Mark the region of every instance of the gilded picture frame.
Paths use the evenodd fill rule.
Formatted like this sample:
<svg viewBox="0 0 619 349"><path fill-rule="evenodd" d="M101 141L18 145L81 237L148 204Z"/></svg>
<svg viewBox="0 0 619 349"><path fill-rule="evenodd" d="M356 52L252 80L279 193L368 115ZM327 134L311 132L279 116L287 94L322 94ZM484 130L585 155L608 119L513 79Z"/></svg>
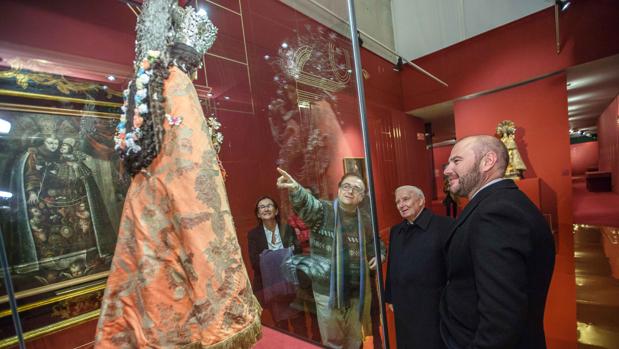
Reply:
<svg viewBox="0 0 619 349"><path fill-rule="evenodd" d="M360 176L363 180L367 187L365 158L359 157L347 157L343 159L343 164L344 174L350 173L354 173Z"/></svg>
<svg viewBox="0 0 619 349"><path fill-rule="evenodd" d="M113 148L113 137L122 103L122 93L103 83L40 72L4 67L0 69L0 121L3 125L0 130L0 190L4 193L0 199L0 222L24 336L26 340L52 333L97 317L114 249L120 213L129 179L120 172L119 160ZM17 343L11 316L8 294L2 277L0 284L0 348L12 346Z"/></svg>

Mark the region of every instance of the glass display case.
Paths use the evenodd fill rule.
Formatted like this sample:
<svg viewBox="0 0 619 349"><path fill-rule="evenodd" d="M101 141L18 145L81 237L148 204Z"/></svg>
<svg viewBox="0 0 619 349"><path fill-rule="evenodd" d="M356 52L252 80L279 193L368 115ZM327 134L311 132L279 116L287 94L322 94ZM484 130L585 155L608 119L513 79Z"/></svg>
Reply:
<svg viewBox="0 0 619 349"><path fill-rule="evenodd" d="M403 130L422 132L422 125L409 125L398 110L398 97L379 91L400 85L391 75L391 64L364 50L364 69L354 64L361 59L358 47L354 48L349 24L335 16L327 26L296 10L292 4L269 0L201 0L188 2L204 10L219 30L216 42L206 54L194 84L206 115L221 122L222 143L219 158L242 253L255 292L263 307L262 324L321 344L337 327L329 319L329 288L336 284L330 263L337 260L335 240L318 239L319 224L289 192L276 188L279 167L304 187L305 202L314 196L315 203L331 209L340 192L365 196L358 205L364 218L358 220L364 234L347 239L357 245L355 253L343 252L347 309L360 304L365 316L354 317L348 325L360 334L359 341L370 347L383 347L387 327L381 295L386 243L377 238L393 220L378 224L375 217L398 218L373 202L391 202L392 184L397 182L394 160L411 156L407 147L418 139L401 135ZM25 341L97 319L113 252L125 194L132 179L125 172L114 149L114 136L122 102L122 92L133 75L134 26L141 7L132 1L88 7L76 1L39 5L10 1L4 4L14 29L0 36L0 121L11 126L0 132L0 155L1 225L13 292L7 292L4 281L0 287L0 348L18 343L9 302L15 300ZM294 234L293 258L261 272L261 255L269 249L261 223L261 211L274 210L280 221L280 233L289 228ZM48 29L25 29L18 18L38 14ZM359 100L358 81L369 80L368 119ZM361 185L345 187L339 184L344 173L356 173L362 180ZM45 41L38 35L61 38L80 31L84 37L76 41ZM380 268L369 268L369 261L382 253ZM273 285L273 274L280 274L284 288ZM379 179L372 178L372 164L382 171ZM372 160L365 151L371 147L377 154ZM253 240L251 234L257 229L262 235ZM375 181L381 192L373 198ZM339 0L343 9L347 1Z"/></svg>

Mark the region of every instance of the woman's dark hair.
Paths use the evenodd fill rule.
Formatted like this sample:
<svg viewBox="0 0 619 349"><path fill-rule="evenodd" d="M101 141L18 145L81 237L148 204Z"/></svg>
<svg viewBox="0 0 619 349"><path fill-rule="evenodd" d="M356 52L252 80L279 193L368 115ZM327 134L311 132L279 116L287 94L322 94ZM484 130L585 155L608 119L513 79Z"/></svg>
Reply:
<svg viewBox="0 0 619 349"><path fill-rule="evenodd" d="M160 151L164 133L163 123L165 118L165 99L163 96L163 83L169 76L168 68L173 65L177 66L186 73L190 75L201 65L201 59L195 50L186 44L176 43L168 47L168 53L170 60L169 66L165 66L161 59L156 60L152 65L152 73L148 85L148 113L143 116L143 123L140 128L141 132L141 137L139 140L141 151L137 153L125 153L121 155L126 171L133 176L151 164ZM135 103L134 99L136 91L136 85L133 81L130 85L127 108L127 129L131 129L133 126ZM158 98L151 98L154 96Z"/></svg>
<svg viewBox="0 0 619 349"><path fill-rule="evenodd" d="M278 203L272 198L268 196L264 196L260 198L256 201L255 208L255 216L258 217L259 208L258 207L261 200L268 199L273 203L274 209L278 212L275 216L276 223L279 225L280 223L280 217ZM262 220L259 218L257 218L258 223L262 225Z"/></svg>

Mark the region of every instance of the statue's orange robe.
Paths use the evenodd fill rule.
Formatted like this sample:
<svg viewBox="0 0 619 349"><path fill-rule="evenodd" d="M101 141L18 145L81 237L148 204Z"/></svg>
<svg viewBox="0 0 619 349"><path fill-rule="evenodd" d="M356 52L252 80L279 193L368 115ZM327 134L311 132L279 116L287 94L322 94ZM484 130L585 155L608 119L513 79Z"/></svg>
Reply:
<svg viewBox="0 0 619 349"><path fill-rule="evenodd" d="M174 66L164 84L166 114L182 117L182 122L175 126L164 121L165 133L161 152L147 169L150 175L140 174L135 176L127 193L122 215L117 244L102 305L95 343L95 348L193 348L234 349L251 347L260 336L260 307L253 294L242 258L216 153L213 149L204 116L194 87L188 76Z"/></svg>

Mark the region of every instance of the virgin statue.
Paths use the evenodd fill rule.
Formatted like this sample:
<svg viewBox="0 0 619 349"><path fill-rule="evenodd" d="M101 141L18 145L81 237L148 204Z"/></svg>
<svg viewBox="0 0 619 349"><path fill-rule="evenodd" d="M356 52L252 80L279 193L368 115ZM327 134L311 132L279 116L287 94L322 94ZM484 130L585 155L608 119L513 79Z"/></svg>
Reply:
<svg viewBox="0 0 619 349"><path fill-rule="evenodd" d="M201 65L203 55L215 40L217 29L203 12L195 12L190 6L183 10L172 0L152 0L144 2L138 23L138 55L140 59L135 79L130 83L115 140L127 171L133 175L123 210L116 248L102 304L95 342L95 348L192 348L239 349L250 348L261 335L260 306L253 294L242 258L218 160L196 91L190 78ZM162 34L161 42L142 46L145 39Z"/></svg>

